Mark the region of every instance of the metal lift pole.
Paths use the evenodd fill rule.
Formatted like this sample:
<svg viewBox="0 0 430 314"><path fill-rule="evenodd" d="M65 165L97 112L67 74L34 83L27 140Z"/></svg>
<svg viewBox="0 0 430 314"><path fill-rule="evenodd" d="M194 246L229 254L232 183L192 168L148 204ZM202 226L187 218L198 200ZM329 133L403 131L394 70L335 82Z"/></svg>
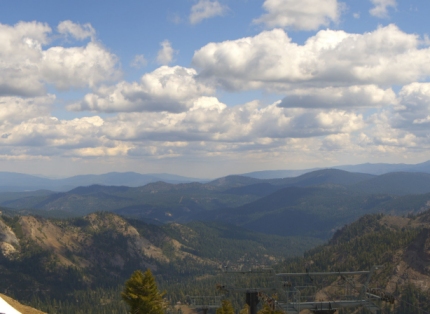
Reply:
<svg viewBox="0 0 430 314"><path fill-rule="evenodd" d="M247 291L246 294L246 304L248 304L249 308L249 314L257 314L257 306L259 302L258 293L259 292L253 291Z"/></svg>

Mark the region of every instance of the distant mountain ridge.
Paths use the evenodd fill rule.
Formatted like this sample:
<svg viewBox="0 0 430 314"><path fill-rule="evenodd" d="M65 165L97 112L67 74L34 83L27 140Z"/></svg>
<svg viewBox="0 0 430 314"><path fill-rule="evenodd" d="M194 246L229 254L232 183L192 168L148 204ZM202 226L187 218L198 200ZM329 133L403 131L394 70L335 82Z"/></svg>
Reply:
<svg viewBox="0 0 430 314"><path fill-rule="evenodd" d="M401 164L378 163L366 163L355 165L343 165L324 168L314 168L295 170L270 170L250 172L241 174L243 176L259 179L264 179L287 178L299 176L306 173L324 169L337 169L345 171L378 175L394 172L417 172L430 173L430 160L425 162L416 164L407 164L399 163Z"/></svg>
<svg viewBox="0 0 430 314"><path fill-rule="evenodd" d="M62 179L53 179L38 177L37 176L11 172L0 172L0 192L10 192L32 190L38 190L45 189L53 191L67 191L80 186L87 186L95 184L113 186L125 186L136 187L145 185L153 182L162 181L175 184L193 182L203 182L208 180L205 180L163 173L145 174L141 174L134 172L114 172L98 175L80 175Z"/></svg>
<svg viewBox="0 0 430 314"><path fill-rule="evenodd" d="M327 237L332 229L338 227L367 212L393 212L383 204L388 201L392 208L397 208L394 201L401 196L410 196L402 199L406 210L395 210L395 213L419 212L428 200L426 193L430 193L430 174L422 173L390 173L378 176L360 173L353 173L336 169L323 169L292 178L262 180L241 176L229 176L206 183L184 183L176 184L157 182L138 187L94 185L77 187L67 192L53 192L45 191L0 193L0 206L26 214L35 214L50 217L76 217L98 211L111 211L121 215L158 223L191 221L196 219L211 220L219 220L242 225L247 228L284 235L296 234L295 229L309 226L312 219L313 229L326 230L318 236ZM297 217L306 216L308 220L300 218L305 224L289 222L288 231L278 223L292 216ZM338 218L335 224L322 226L324 215ZM292 202L298 195L303 195L299 203ZM311 208L321 208L319 213Z"/></svg>
<svg viewBox="0 0 430 314"><path fill-rule="evenodd" d="M158 173L142 174L134 172L113 172L97 175L92 174L84 175L79 175L61 179L54 179L21 173L9 172L0 172L0 192L16 192L42 190L44 189L59 192L64 192L80 186L98 185L115 186L123 186L136 187L160 181L173 184L196 182L204 183L210 181L207 179L188 177L163 173ZM394 172L415 172L430 173L430 160L425 162L417 164L395 164L381 163L375 164L367 163L355 165L344 165L327 168L315 168L296 170L277 170L257 171L236 175L232 175L212 180L211 184L216 186L225 185L225 181L230 182L232 188L251 184L262 183L257 180L283 179L299 177L305 174L321 170L336 169L350 172L375 175L379 175Z"/></svg>

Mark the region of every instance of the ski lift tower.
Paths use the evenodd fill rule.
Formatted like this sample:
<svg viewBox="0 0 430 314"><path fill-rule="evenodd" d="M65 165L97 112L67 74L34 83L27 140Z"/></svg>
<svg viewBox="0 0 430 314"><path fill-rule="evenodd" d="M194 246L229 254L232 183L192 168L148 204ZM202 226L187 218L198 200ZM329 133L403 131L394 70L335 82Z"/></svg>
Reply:
<svg viewBox="0 0 430 314"><path fill-rule="evenodd" d="M218 290L226 292L234 292L245 293L246 297L246 302L249 306L249 314L256 314L259 301L263 300L275 308L279 309L289 314L298 314L303 310L307 309L316 314L334 314L341 308L350 308L362 306L374 314L381 314L381 310L373 301L387 301L392 303L394 299L384 294L378 294L368 287L371 277L377 269L381 268L381 266L374 266L371 270L367 271L310 272L300 273L277 273L272 269L268 268L245 271L238 271L224 270L223 273L231 275L240 275L245 277L243 281L247 287L240 287L234 284L234 280L227 280L231 285L217 285ZM335 294L326 298L326 300L317 300L317 292L321 291L321 287L317 287L314 282L314 279L319 277L325 279L328 284L326 288L333 286L333 282L337 282L338 286L334 286ZM301 283L293 284L290 280L293 278L301 278L311 283L307 285ZM254 285L250 279L251 275L260 275L259 280L254 281ZM272 279L264 283L261 279L263 275ZM363 281L362 276L368 276L365 280L364 284L357 284L357 281ZM279 301L269 296L275 294L279 297Z"/></svg>
<svg viewBox="0 0 430 314"><path fill-rule="evenodd" d="M267 293L276 293L277 289L276 278L274 270L270 268L264 268L260 269L252 269L247 271L237 270L232 270L224 269L223 273L233 276L245 277L246 281L245 286L240 287L238 281L234 284L234 280L229 280L230 285L218 284L217 289L226 293L230 292L245 293L245 300L249 307L249 314L257 314L257 307L260 299L267 295ZM254 280L248 280L255 276Z"/></svg>
<svg viewBox="0 0 430 314"><path fill-rule="evenodd" d="M278 302L278 306L289 314L298 314L303 310L307 309L316 314L335 314L339 308L346 308L362 306L374 314L380 314L382 310L372 301L377 300L382 300L387 301L387 299L373 293L369 293L370 289L368 287L373 272L382 266L374 266L371 270L367 271L326 272L285 273L278 273L275 277L289 279L283 283L284 290L283 299ZM342 290L344 295L338 295L335 299L322 301L315 300L315 296L304 295L303 291L309 292L313 286L312 285L300 286L294 286L290 280L293 277L301 277L308 278L312 284L315 277L326 277L328 276L340 278L339 285L343 285ZM360 286L356 283L354 277L368 275L365 283ZM309 299L313 297L313 301Z"/></svg>

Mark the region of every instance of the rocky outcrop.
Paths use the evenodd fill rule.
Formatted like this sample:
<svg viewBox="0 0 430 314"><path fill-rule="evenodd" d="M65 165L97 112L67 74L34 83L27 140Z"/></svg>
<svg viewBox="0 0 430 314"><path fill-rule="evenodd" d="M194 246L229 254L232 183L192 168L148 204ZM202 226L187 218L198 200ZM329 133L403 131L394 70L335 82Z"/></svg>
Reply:
<svg viewBox="0 0 430 314"><path fill-rule="evenodd" d="M14 255L17 251L19 248L19 241L17 237L10 227L6 225L3 221L0 220L0 253L5 257L9 259L12 259Z"/></svg>

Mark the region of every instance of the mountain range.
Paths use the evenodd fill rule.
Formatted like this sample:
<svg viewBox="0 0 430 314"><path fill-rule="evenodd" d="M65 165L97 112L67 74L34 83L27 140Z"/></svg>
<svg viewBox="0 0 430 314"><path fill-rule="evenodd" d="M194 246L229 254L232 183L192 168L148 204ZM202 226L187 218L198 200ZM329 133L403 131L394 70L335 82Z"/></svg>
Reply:
<svg viewBox="0 0 430 314"><path fill-rule="evenodd" d="M405 215L426 210L430 203L430 174L401 172L384 174L379 176L360 173L353 173L336 169L323 169L304 174L298 177L278 179L259 179L240 176L229 176L206 183L190 183L172 184L161 182L152 183L138 187L94 185L79 187L66 192L41 191L0 193L0 205L10 212L60 218L71 217L78 217L99 211L106 211L155 224L174 222L184 223L192 221L216 221L233 224L254 231L284 236L304 236L327 239L338 229L365 214L374 213L385 213Z"/></svg>
<svg viewBox="0 0 430 314"><path fill-rule="evenodd" d="M154 174L141 174L134 172L114 172L98 175L80 175L62 179L52 179L19 173L9 172L0 172L0 192L25 191L40 190L44 189L54 191L67 191L79 186L87 186L97 184L101 185L122 186L121 185L135 187L145 185L149 183L161 181L174 184L178 183L208 181L203 179L191 178L169 174L162 173Z"/></svg>
<svg viewBox="0 0 430 314"><path fill-rule="evenodd" d="M170 301L182 300L184 293L208 293L220 278L215 269L221 265L268 266L288 260L276 266L301 271L302 264L313 265L315 271L337 268L369 268L371 263L386 263L382 278L379 274L375 283L392 292L396 278L400 278L398 283L397 298L404 298L404 283L419 285L409 278L416 276L425 280L430 266L427 256L430 240L425 230L430 222L430 173L411 171L390 172L382 174L353 172L337 169L320 169L291 177L263 178L235 175L199 182L183 177L168 178L190 182L161 182L154 176L151 182L140 185L146 177L135 173L74 177L60 181L34 177L27 180L25 175L3 173L7 183L19 187L22 179L25 184L56 184L58 189L75 186L65 191L38 189L6 191L0 192L0 288L13 290L13 296L47 312L56 312L60 298L68 313L76 313L77 309L86 313L101 313L94 309L93 301L108 312L125 313L124 305L120 302L118 288L132 271L138 268L152 268L162 288L168 288ZM328 244L305 253L304 259L297 258L305 251L328 240ZM30 300L27 293L30 288L38 296ZM399 268L398 274L392 271L393 266Z"/></svg>
<svg viewBox="0 0 430 314"><path fill-rule="evenodd" d="M355 165L348 165L334 166L330 168L337 169L352 172L365 173L369 174L378 175L384 174L392 172L417 172L430 173L430 160L425 162L416 164L406 164L402 163L398 164L380 163L366 163ZM322 169L324 168L309 168L311 169L293 170L276 170L258 171L241 174L244 176L261 179L269 179L280 178L293 177L301 175L305 173L311 172Z"/></svg>
<svg viewBox="0 0 430 314"><path fill-rule="evenodd" d="M99 185L122 186L136 187L160 181L174 184L196 182L205 183L211 180L205 179L188 177L163 173L143 174L132 172L114 172L98 175L91 174L74 176L61 179L54 179L21 173L7 172L0 172L0 192L16 192L40 190L62 191L64 192L80 186ZM349 172L378 175L394 172L415 172L430 173L430 161L417 164L392 164L382 163L374 164L368 163L356 165L345 165L332 167L331 169L337 169ZM311 168L313 169L291 170L277 170L259 171L246 173L236 176L258 179L273 179L297 177L301 175L323 169L319 168Z"/></svg>

